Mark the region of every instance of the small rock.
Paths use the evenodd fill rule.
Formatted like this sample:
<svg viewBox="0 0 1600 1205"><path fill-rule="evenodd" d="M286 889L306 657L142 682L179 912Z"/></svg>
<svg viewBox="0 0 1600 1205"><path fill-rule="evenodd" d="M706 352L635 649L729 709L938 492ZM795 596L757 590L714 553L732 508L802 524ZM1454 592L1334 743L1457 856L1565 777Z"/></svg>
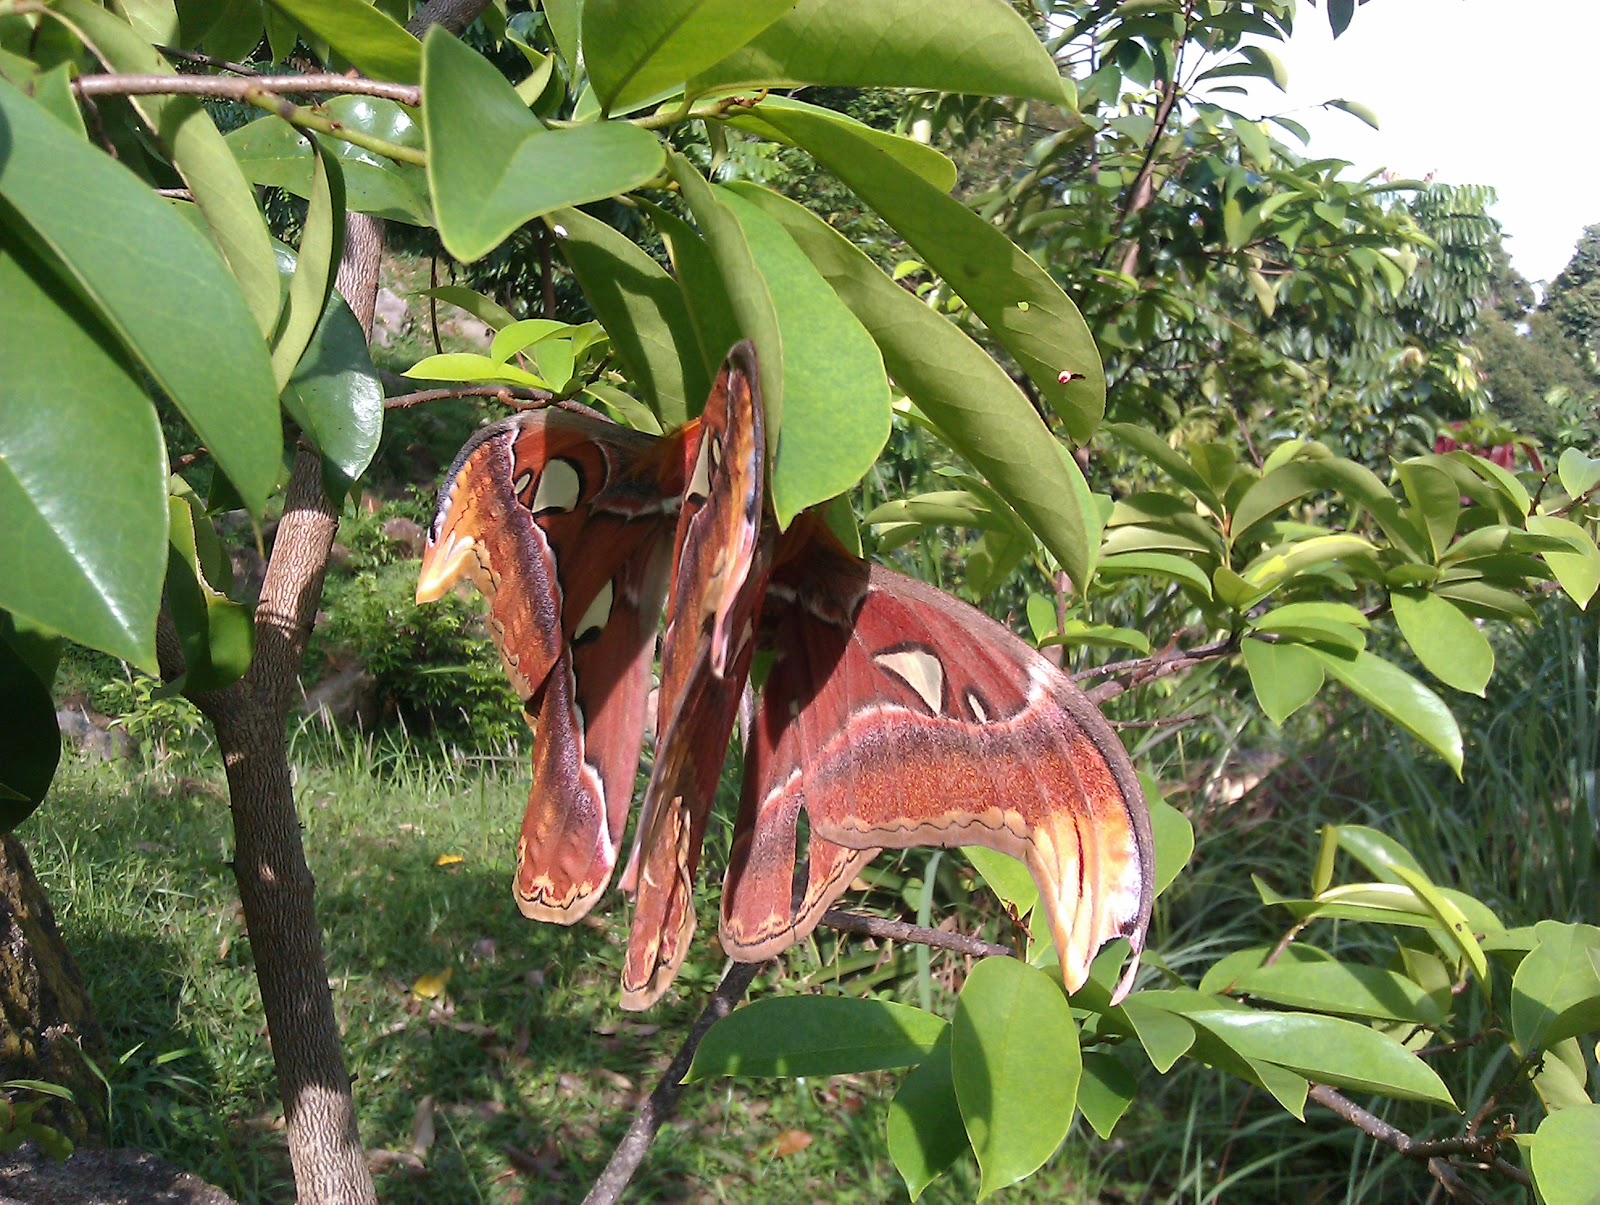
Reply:
<svg viewBox="0 0 1600 1205"><path fill-rule="evenodd" d="M395 516L388 519L382 524L381 531L384 537L406 549L413 557L421 557L426 543L426 534L421 526L412 520L401 516Z"/></svg>

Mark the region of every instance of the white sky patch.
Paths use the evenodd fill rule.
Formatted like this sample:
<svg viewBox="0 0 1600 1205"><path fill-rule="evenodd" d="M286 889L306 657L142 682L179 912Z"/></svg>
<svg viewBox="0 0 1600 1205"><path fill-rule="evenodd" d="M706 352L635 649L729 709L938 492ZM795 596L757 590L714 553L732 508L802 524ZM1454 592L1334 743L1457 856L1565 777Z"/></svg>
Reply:
<svg viewBox="0 0 1600 1205"><path fill-rule="evenodd" d="M1600 156L1594 155L1585 116L1593 106L1584 63L1600 40L1600 5L1590 0L1547 0L1508 6L1498 0L1380 0L1359 7L1347 31L1335 42L1323 7L1300 6L1291 41L1266 44L1289 71L1287 95L1263 82L1234 79L1220 82L1248 84L1250 96L1220 95L1214 99L1251 117L1281 113L1309 127L1308 156L1350 159L1352 179L1384 167L1405 178L1422 178L1432 172L1441 183L1490 185L1500 198L1491 213L1502 223L1513 264L1530 281L1549 281L1563 268L1585 226L1600 222ZM1334 97L1357 101L1378 113L1381 129L1374 131L1350 113L1316 107ZM1275 128L1276 136L1294 146L1293 136Z"/></svg>

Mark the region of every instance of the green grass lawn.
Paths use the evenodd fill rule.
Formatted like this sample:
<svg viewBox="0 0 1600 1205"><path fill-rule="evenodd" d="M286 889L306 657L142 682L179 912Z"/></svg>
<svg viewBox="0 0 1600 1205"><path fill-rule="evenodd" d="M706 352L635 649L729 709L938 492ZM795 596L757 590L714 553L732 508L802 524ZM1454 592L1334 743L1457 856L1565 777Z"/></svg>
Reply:
<svg viewBox="0 0 1600 1205"><path fill-rule="evenodd" d="M696 951L670 996L647 1015L624 1013L615 1003L627 915L615 894L593 919L570 930L524 921L509 894L515 839L528 784L524 765L377 764L368 751L303 741L296 788L328 947L328 964L368 1148L422 1159L387 1158L379 1190L385 1201L579 1201L680 1041L724 965L713 935L715 895L706 896ZM111 1144L152 1150L248 1201L292 1200L290 1174L250 950L228 863L232 834L217 767L203 759L181 776L66 763L49 800L22 832L107 1031ZM678 1123L662 1133L630 1198L645 1201L895 1201L907 1195L885 1153L884 1121L896 1074L818 1081L714 1081L688 1088ZM827 938L791 955L789 977L763 976L755 994L808 990L850 964L856 991L886 954ZM1015 1199L1066 1202L1092 1198L1087 1144L1075 1137ZM925 1195L931 1201L974 1200L978 1178L970 1160ZM450 976L439 1001L418 999L418 980ZM418 1142L415 1128L431 1097L434 1138Z"/></svg>

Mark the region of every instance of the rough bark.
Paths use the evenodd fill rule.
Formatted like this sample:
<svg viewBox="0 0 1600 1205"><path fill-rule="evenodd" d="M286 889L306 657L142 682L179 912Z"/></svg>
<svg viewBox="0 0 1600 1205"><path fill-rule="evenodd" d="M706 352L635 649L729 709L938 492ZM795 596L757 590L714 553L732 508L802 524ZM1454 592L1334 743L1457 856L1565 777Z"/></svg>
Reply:
<svg viewBox="0 0 1600 1205"><path fill-rule="evenodd" d="M50 1099L34 1117L80 1143L99 1134L103 1091L79 1053L80 1043L96 1059L103 1055L103 1041L78 969L59 933L50 906L21 843L9 835L0 838L0 1080L35 1079L64 1086L74 1092L74 1103Z"/></svg>

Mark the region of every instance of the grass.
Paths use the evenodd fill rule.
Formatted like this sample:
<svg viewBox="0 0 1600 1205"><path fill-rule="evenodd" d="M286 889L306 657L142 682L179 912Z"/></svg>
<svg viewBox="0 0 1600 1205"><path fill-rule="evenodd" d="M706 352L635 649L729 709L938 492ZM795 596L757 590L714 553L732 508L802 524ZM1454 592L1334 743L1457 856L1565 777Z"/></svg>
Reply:
<svg viewBox="0 0 1600 1205"><path fill-rule="evenodd" d="M711 910L703 911L697 949L668 999L647 1015L625 1014L615 1004L626 918L615 899L593 921L570 930L525 922L510 901L511 859L527 787L524 764L427 762L308 739L297 745L297 790L328 950L328 965L368 1148L412 1153L421 1102L432 1099L434 1137L415 1172L396 1159L379 1180L384 1201L576 1201L596 1175L723 969ZM84 974L108 1039L109 1141L158 1153L250 1203L291 1200L291 1181L249 945L228 866L231 831L215 765L203 757L180 778L80 763L66 764L49 801L21 832ZM906 1194L886 1155L883 1124L898 1076L881 1074L827 1081L713 1081L687 1090L680 1123L662 1132L630 1200L890 1202ZM1068 1202L1095 1182L1086 1144L1073 1140L1017 1199ZM789 966L822 982L855 959L870 965L852 981L856 991L884 956L827 938L792 956ZM923 1197L934 1202L975 1199L978 1175L970 1160ZM449 974L445 995L431 1004L413 994L419 979ZM803 983L767 975L754 993L803 990ZM803 1151L775 1158L781 1139L799 1133L813 1138ZM915 976L908 954L893 963L892 977Z"/></svg>

